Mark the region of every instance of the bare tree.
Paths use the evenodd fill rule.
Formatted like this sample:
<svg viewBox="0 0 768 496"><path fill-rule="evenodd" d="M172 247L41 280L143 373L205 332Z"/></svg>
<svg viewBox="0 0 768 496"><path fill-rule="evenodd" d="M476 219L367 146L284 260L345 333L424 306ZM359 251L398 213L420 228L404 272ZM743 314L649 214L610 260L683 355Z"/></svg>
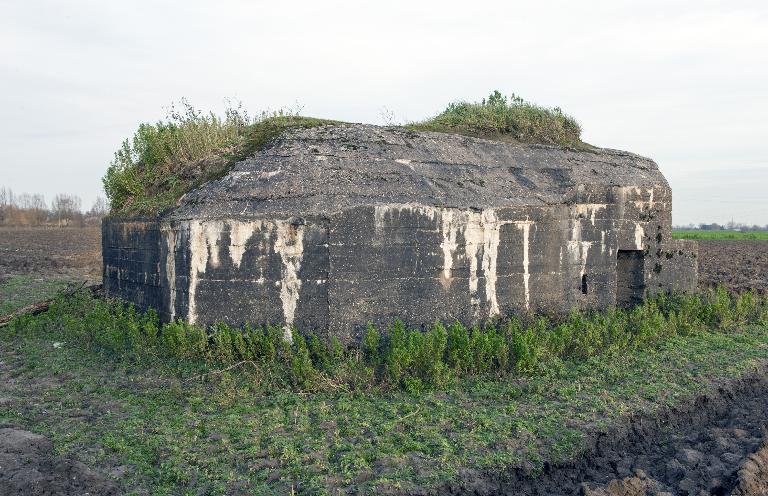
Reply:
<svg viewBox="0 0 768 496"><path fill-rule="evenodd" d="M98 195L91 208L88 212L87 215L92 217L96 217L100 218L105 216L109 211L109 207L104 197Z"/></svg>
<svg viewBox="0 0 768 496"><path fill-rule="evenodd" d="M12 191L3 187L0 190L0 224L6 224L7 220L8 211L11 201Z"/></svg>
<svg viewBox="0 0 768 496"><path fill-rule="evenodd" d="M77 195L59 194L54 199L51 206L51 210L54 218L59 226L65 225L69 225L77 223L82 223L82 218L81 207L82 201Z"/></svg>
<svg viewBox="0 0 768 496"><path fill-rule="evenodd" d="M12 190L2 187L0 190L0 208L8 207L13 204L13 194Z"/></svg>

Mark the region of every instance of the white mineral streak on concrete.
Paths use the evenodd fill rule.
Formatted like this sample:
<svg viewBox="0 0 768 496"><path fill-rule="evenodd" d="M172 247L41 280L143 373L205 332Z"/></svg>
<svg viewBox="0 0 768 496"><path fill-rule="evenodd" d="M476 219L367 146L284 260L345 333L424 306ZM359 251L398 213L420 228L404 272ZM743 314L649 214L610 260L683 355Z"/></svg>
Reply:
<svg viewBox="0 0 768 496"><path fill-rule="evenodd" d="M647 206L648 209L653 209L655 205L654 196L654 192L653 187L645 190L648 196L648 200L643 200L642 196L633 202L638 209L644 210ZM641 194L639 188L637 190L639 196Z"/></svg>
<svg viewBox="0 0 768 496"><path fill-rule="evenodd" d="M492 316L500 314L496 291L498 248L500 240L500 229L502 224L498 220L495 210L489 209L480 212L471 211L461 212L467 218L464 225L465 255L470 263L469 278L470 303L475 309L475 316L479 317L479 305L480 301L477 295L479 283L478 258L478 252L482 248L482 258L480 266L485 280L485 295L488 306L488 315Z"/></svg>
<svg viewBox="0 0 768 496"><path fill-rule="evenodd" d="M586 268L589 250L593 243L589 241L583 241L582 236L581 219L576 218L572 220L573 224L571 231L571 239L567 241L566 249L568 253L569 263L580 267L579 276L579 283L586 272Z"/></svg>
<svg viewBox="0 0 768 496"><path fill-rule="evenodd" d="M625 214L626 200L626 196L624 188L618 187L615 191L617 203L617 216L619 220L623 220Z"/></svg>
<svg viewBox="0 0 768 496"><path fill-rule="evenodd" d="M606 247L605 242L605 231L603 230L601 230L601 254L604 254L605 252Z"/></svg>
<svg viewBox="0 0 768 496"><path fill-rule="evenodd" d="M282 302L285 325L283 329L285 339L292 342L292 328L299 299L302 282L298 276L303 254L303 245L304 225L297 226L283 221L276 224L276 238L274 246L275 252L280 254L282 261L282 279L280 287L280 297Z"/></svg>
<svg viewBox="0 0 768 496"><path fill-rule="evenodd" d="M165 231L167 248L166 263L166 271L167 283L169 291L169 307L170 319L172 322L175 318L176 286L175 261L176 239L176 233L171 227Z"/></svg>
<svg viewBox="0 0 768 496"><path fill-rule="evenodd" d="M207 247L210 252L210 258L211 264L214 268L220 266L220 260L219 256L220 252L219 242L221 238L224 227L224 223L221 221L203 221L203 233Z"/></svg>
<svg viewBox="0 0 768 496"><path fill-rule="evenodd" d="M380 239L382 235L383 230L390 222L387 221L387 216L391 216L390 211L391 207L387 205L376 205L374 209L374 227L375 239Z"/></svg>
<svg viewBox="0 0 768 496"><path fill-rule="evenodd" d="M475 310L475 316L478 316L480 300L477 296L479 279L478 274L478 268L477 253L484 243L485 238L482 223L482 214L478 212L470 211L465 213L467 219L464 227L465 249L465 255L470 264L469 271L469 280L470 302Z"/></svg>
<svg viewBox="0 0 768 496"><path fill-rule="evenodd" d="M458 235L460 231L464 238L464 255L469 263L469 282L470 302L475 310L475 317L479 316L480 300L478 295L480 272L482 272L485 282L485 293L490 316L500 314L496 291L498 250L500 239L500 226L514 222L500 222L494 209L488 209L480 212L476 211L429 207L421 205L381 205L375 207L374 220L374 229L377 236L381 236L386 228L393 226L395 212L400 215L404 212L426 217L435 222L440 215L439 232L442 238L440 245L443 257L443 266L440 279L446 290L450 287L455 256L458 246ZM482 248L482 256L480 261L478 255ZM529 229L524 234L528 235Z"/></svg>
<svg viewBox="0 0 768 496"><path fill-rule="evenodd" d="M639 223L635 223L635 240L636 248L637 250L641 250L643 249L643 245L644 229Z"/></svg>
<svg viewBox="0 0 768 496"><path fill-rule="evenodd" d="M624 217L626 204L628 203L628 197L631 199L632 195L637 196L641 195L641 190L639 187L631 186L620 186L622 187L617 187L616 191L618 202L618 218L623 219ZM637 202L633 200L632 203L638 208L643 208L640 206L638 206Z"/></svg>
<svg viewBox="0 0 768 496"><path fill-rule="evenodd" d="M199 280L199 275L204 274L207 268L210 248L210 256L212 265L217 266L219 262L218 253L218 243L223 225L221 221L189 221L190 265L189 289L188 302L188 321L193 324L197 320L196 297L196 291Z"/></svg>
<svg viewBox="0 0 768 496"><path fill-rule="evenodd" d="M486 298L489 308L489 316L494 316L500 314L497 298L496 286L497 280L497 270L498 248L500 240L500 224L497 218L496 213L493 209L489 209L482 212L483 235L483 261L482 266L485 279L485 290Z"/></svg>
<svg viewBox="0 0 768 496"><path fill-rule="evenodd" d="M254 221L244 222L232 220L228 222L230 229L230 238L229 253L233 264L236 268L240 267L246 248L247 243L255 231L262 228L263 221Z"/></svg>
<svg viewBox="0 0 768 496"><path fill-rule="evenodd" d="M579 281L581 285L581 279L586 273L586 268L588 257L588 253L591 246L593 242L585 242L583 241L580 243L581 247L581 267Z"/></svg>
<svg viewBox="0 0 768 496"><path fill-rule="evenodd" d="M582 228L580 219L573 219L573 224L571 230L571 240L576 241L580 241L581 239L581 234Z"/></svg>
<svg viewBox="0 0 768 496"><path fill-rule="evenodd" d="M498 248L500 237L500 224L493 208L482 212L440 209L442 241L440 245L443 253L443 269L440 281L447 290L450 286L452 279L452 272L454 256L458 246L458 232L463 234L465 245L464 255L469 262L469 288L471 305L475 308L476 316L479 311L479 299L477 295L479 284L479 265L482 270L485 280L485 292L490 316L498 314L499 308L496 293ZM478 253L482 247L482 261L478 264Z"/></svg>
<svg viewBox="0 0 768 496"><path fill-rule="evenodd" d="M579 276L579 281L586 272L586 268L588 257L588 253L591 246L592 242L577 240L570 240L567 245L567 249L569 256L569 260L572 265L577 265L580 267Z"/></svg>
<svg viewBox="0 0 768 496"><path fill-rule="evenodd" d="M443 209L417 204L388 204L386 205L379 205L375 206L375 224L380 227L386 227L391 225L393 218L393 213L398 213L407 212L424 216L436 221L438 213Z"/></svg>
<svg viewBox="0 0 768 496"><path fill-rule="evenodd" d="M394 161L400 164L407 165L411 164L412 161L409 159L397 159Z"/></svg>
<svg viewBox="0 0 768 496"><path fill-rule="evenodd" d="M607 208L607 204L574 204L575 212L575 216L581 218L589 218L592 226L595 226L596 220L596 213Z"/></svg>
<svg viewBox="0 0 768 496"><path fill-rule="evenodd" d="M441 283L446 290L450 287L452 280L453 257L457 248L457 237L460 226L461 217L460 212L449 209L444 209L441 213L441 223L442 241L440 245L443 253L443 267Z"/></svg>
<svg viewBox="0 0 768 496"><path fill-rule="evenodd" d="M524 221L515 222L516 227L523 232L523 256L524 276L523 274L526 308L526 310L530 310L530 292L529 281L530 277L529 266L529 256L530 228L534 223L533 221L528 220ZM562 259L562 251L561 253L561 261Z"/></svg>
<svg viewBox="0 0 768 496"><path fill-rule="evenodd" d="M412 214L416 214L427 217L431 220L435 222L440 209L432 207L415 204L392 204L388 205L376 205L374 211L374 231L377 238L380 238L385 228L392 227L394 220L394 214L397 213L398 217L404 212L408 212Z"/></svg>
<svg viewBox="0 0 768 496"><path fill-rule="evenodd" d="M264 171L259 174L258 179L268 179L277 175L281 173L280 169L273 171Z"/></svg>

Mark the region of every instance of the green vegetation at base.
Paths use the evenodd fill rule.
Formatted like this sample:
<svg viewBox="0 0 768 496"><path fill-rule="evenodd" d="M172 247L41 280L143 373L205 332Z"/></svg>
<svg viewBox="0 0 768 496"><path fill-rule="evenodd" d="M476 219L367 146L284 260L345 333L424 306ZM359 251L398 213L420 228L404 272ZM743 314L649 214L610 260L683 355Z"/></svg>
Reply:
<svg viewBox="0 0 768 496"><path fill-rule="evenodd" d="M704 294L688 295L659 295L628 311L617 309L604 312L574 311L567 318L554 321L542 316L524 322L514 317L498 324L468 329L457 321L448 327L438 322L425 331L408 328L398 320L384 334L369 324L361 347L346 349L334 339L327 343L310 333L306 336L294 330L292 343L285 339L283 329L277 326L234 328L222 323L207 329L180 321L160 325L156 312L137 313L132 306L115 301L96 299L88 292L60 299L42 316L20 318L11 326L15 332L58 331L60 338L76 342L90 350L107 354L110 359L139 363L151 356L176 364L182 373L191 366L201 370L224 368L240 362L250 362L260 369L269 388L317 391L332 385L358 390L372 388L401 388L413 393L445 387L458 378L490 374L497 376L539 372L570 359L585 359L599 354L635 350L668 336L693 334L703 329L727 329L733 326L759 323L768 320L768 303L750 292L735 296L721 288Z"/></svg>
<svg viewBox="0 0 768 496"><path fill-rule="evenodd" d="M0 282L0 316L7 315L25 306L55 297L59 291L67 287L68 280L44 278L40 276L30 275L17 275Z"/></svg>
<svg viewBox="0 0 768 496"><path fill-rule="evenodd" d="M514 94L508 97L495 90L488 98L478 102L453 102L441 113L430 119L408 125L410 129L458 134L512 142L548 144L577 148L588 147L580 140L581 128L577 121L557 107L551 108L544 107L527 102Z"/></svg>
<svg viewBox="0 0 768 496"><path fill-rule="evenodd" d="M235 163L256 152L289 127L311 127L336 122L297 115L283 111L262 114L252 119L241 107L227 109L223 118L213 113L204 114L182 99L182 111L172 109L166 120L154 124L142 123L131 139L124 141L102 180L113 215L155 215L174 204L182 195L208 181L224 176Z"/></svg>
<svg viewBox="0 0 768 496"><path fill-rule="evenodd" d="M218 367L237 359L221 351L234 348L222 335L178 348L171 338L165 346L128 346L122 336L140 338L142 329L153 329L154 317L83 297L56 305L47 315L17 320L12 330L0 330L0 360L7 364L0 374L13 373L14 381L0 380L0 422L12 422L53 437L57 452L76 457L92 466L121 467L121 482L140 493L165 494L315 494L411 492L436 487L458 477L462 469L496 473L508 466L542 467L545 462L568 459L583 448L584 434L631 413L650 412L662 405L673 404L704 390L712 379L737 376L768 357L768 330L764 301L717 292L701 297L676 297L650 302L641 311L647 320L638 330L611 326L612 332L601 331L601 323L616 322L614 317L584 318L583 332L556 332L554 326L533 326L527 343L550 343L510 350L510 364L517 364L524 349L540 358L532 373L524 369L502 374L498 366L487 366L487 372L460 373L446 386L414 394L397 387L364 384L357 388L331 374L312 386L313 392L291 391L290 371L296 358L313 354L295 342L290 351L282 343L282 366L271 368L263 360L227 370ZM370 334L364 350L345 350L345 366L361 367L405 356L419 357L403 350L395 354L386 351L388 339ZM452 360L446 346L444 363L479 364L474 358ZM431 359L405 367L430 369ZM646 338L621 337L622 331ZM551 351L570 350L561 358Z"/></svg>
<svg viewBox="0 0 768 496"><path fill-rule="evenodd" d="M672 235L674 239L709 240L768 240L768 231L745 231L713 230L673 230Z"/></svg>

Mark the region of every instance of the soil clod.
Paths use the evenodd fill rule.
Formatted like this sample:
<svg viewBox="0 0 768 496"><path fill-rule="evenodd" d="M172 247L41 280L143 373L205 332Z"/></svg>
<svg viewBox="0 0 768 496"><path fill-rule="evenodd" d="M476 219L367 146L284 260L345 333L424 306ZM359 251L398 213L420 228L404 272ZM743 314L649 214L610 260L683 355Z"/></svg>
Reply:
<svg viewBox="0 0 768 496"><path fill-rule="evenodd" d="M93 471L82 463L64 458L52 456L53 448L51 441L44 436L20 429L6 427L0 430L0 494L7 496L81 496L92 495L107 496L121 494L116 484Z"/></svg>

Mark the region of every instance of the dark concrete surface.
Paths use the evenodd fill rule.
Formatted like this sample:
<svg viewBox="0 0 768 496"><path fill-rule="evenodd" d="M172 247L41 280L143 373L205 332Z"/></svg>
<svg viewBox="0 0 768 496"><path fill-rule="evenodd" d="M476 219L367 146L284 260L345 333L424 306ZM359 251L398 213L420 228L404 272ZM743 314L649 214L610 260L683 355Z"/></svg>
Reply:
<svg viewBox="0 0 768 496"><path fill-rule="evenodd" d="M386 326L397 316L413 327L457 319L470 324L513 313L545 311L564 312L574 307L606 308L622 301L657 291L695 290L697 277L696 244L671 239L671 189L653 160L614 150L577 151L542 145L514 145L467 137L364 125L342 125L290 130L264 150L237 164L228 175L183 196L178 207L158 219L110 219L104 223L105 288L111 293L159 311L165 320L181 317L197 323L270 323L296 327L352 343L369 321ZM619 251L633 251L641 263L619 265Z"/></svg>

